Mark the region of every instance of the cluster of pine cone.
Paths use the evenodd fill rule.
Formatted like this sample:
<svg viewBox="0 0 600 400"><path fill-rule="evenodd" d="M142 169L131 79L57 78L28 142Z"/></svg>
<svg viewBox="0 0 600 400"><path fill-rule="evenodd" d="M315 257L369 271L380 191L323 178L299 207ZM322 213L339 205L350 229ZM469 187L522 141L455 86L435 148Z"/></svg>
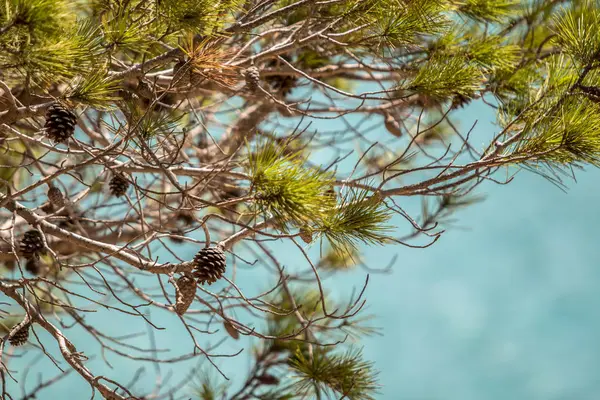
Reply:
<svg viewBox="0 0 600 400"><path fill-rule="evenodd" d="M226 258L222 247L218 246L201 249L194 258L194 271L190 274L185 274L175 281L176 291L176 311L180 314L184 314L194 299L197 283L210 285L220 279L225 272L226 264ZM56 143L64 143L74 135L78 117L62 103L55 103L47 109L44 130L47 136ZM32 265L30 266L33 273L40 254L44 251L44 246L41 233L35 229L26 232L21 242L21 251ZM118 197L125 195L130 183L122 173L115 173L109 183L109 188L112 195ZM174 75L185 84L194 84L197 77L184 60L180 60L174 67ZM58 208L65 206L65 199L60 189L52 186L47 194L51 207ZM257 68L253 67L247 70L246 78L249 86L252 90L256 90L260 83L260 74ZM287 93L288 88L279 81L268 82L274 89L281 89ZM19 339L22 335L15 335L13 337L16 343L24 341ZM28 334L28 328L24 331Z"/></svg>
<svg viewBox="0 0 600 400"><path fill-rule="evenodd" d="M73 112L60 103L55 103L48 108L46 114L46 120L44 129L48 137L56 143L63 143L73 136L77 122L77 117ZM126 193L129 186L129 181L125 178L123 174L118 173L113 176L109 184L111 194L118 198ZM48 196L51 202L53 201L52 196L62 197L62 193L57 189L53 193L49 191Z"/></svg>

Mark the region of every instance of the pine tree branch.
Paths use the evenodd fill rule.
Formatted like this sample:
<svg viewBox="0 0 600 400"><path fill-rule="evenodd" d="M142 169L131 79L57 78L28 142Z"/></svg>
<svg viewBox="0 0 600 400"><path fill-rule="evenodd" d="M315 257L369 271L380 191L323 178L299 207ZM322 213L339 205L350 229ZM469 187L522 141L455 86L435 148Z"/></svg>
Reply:
<svg viewBox="0 0 600 400"><path fill-rule="evenodd" d="M103 377L93 375L81 362L75 347L58 328L46 320L37 307L32 304L18 291L20 287L16 285L10 285L0 281L0 290L8 297L13 299L18 305L24 309L28 317L47 331L56 341L63 357L68 364L83 378L89 383L91 387L99 391L104 398L108 400L124 400L125 398L98 381Z"/></svg>
<svg viewBox="0 0 600 400"><path fill-rule="evenodd" d="M26 222L32 226L39 226L44 232L92 251L106 254L110 256L125 262L130 265L144 271L156 274L166 274L191 272L193 268L193 261L186 262L175 264L167 263L161 264L147 259L140 254L125 247L113 245L91 239L69 231L62 229L40 217L30 210L19 203L9 200L5 195L0 198L0 205L22 217ZM257 224L253 227L245 228L219 243L224 249L230 249L236 243L271 225L274 222L270 221Z"/></svg>
<svg viewBox="0 0 600 400"><path fill-rule="evenodd" d="M0 125L7 124L5 125L10 125L19 120L44 115L49 106L55 103L53 102L46 103L40 104L34 106L24 107L20 107L13 109L0 112Z"/></svg>

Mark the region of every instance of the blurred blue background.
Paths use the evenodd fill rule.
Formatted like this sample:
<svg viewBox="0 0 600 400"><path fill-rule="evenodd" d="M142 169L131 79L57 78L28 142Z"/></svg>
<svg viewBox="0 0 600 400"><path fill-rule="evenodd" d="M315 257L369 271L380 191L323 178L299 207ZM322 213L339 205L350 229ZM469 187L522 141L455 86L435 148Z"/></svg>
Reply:
<svg viewBox="0 0 600 400"><path fill-rule="evenodd" d="M362 339L363 353L380 371L381 392L376 398L423 400L446 399L454 400L511 399L546 400L600 398L600 250L598 230L600 219L596 206L600 203L599 170L577 171L577 182L568 182L569 190L565 193L539 176L523 171L509 185L483 184L476 193L486 195L486 200L458 212L456 221L435 245L426 249L412 249L400 246L365 248L365 261L372 267L384 267L395 254L399 257L390 274L372 274L366 293L369 312L376 315L373 325L381 327L383 335ZM149 331L142 320L99 310L97 314L88 316L87 323L97 323L107 333L120 334ZM496 130L489 110L476 104L461 112L462 127L470 127L477 117L480 121L472 136L475 145L481 148ZM114 368L107 368L97 352L95 359L88 364L94 373L102 373L126 385L134 377L138 363L106 354ZM155 334L158 347L177 349L184 352L192 347L184 329L171 329L179 321L154 314L154 320L170 329ZM225 349L233 352L246 348L238 358L221 360L219 364L235 383L243 380L249 364L249 341L227 341ZM40 394L41 399L69 398L80 399L90 398L90 387L78 377L72 376ZM326 280L326 287L342 299L363 284L367 271L358 269ZM264 288L264 276L244 267L237 281L250 295ZM146 364L147 375L135 380L136 391L148 392L156 383L152 365ZM174 366L172 377L163 374L164 382L186 384L189 365ZM92 356L93 343L84 332L72 336L80 348ZM31 360L26 355L12 361L12 368L28 365ZM181 257L191 259L197 249L190 246L181 249ZM48 360L38 362L36 369L54 370ZM131 340L133 345L148 346L147 336ZM283 252L279 255L292 265L298 257ZM30 380L34 384L36 371L32 370Z"/></svg>
<svg viewBox="0 0 600 400"><path fill-rule="evenodd" d="M481 188L488 196L487 200L459 213L460 225L469 230L449 230L433 247L423 250L399 250L400 259L391 276L373 276L368 294L371 308L380 318L384 337L364 340L365 354L378 364L384 386L381 399L557 399L598 399L600 395L600 310L598 301L600 292L599 247L597 229L600 217L595 207L600 201L598 170L577 174L578 180L566 194L539 177L523 172L508 186L485 185Z"/></svg>
<svg viewBox="0 0 600 400"><path fill-rule="evenodd" d="M400 256L391 276L372 275L368 293L370 309L378 315L385 336L364 339L365 355L376 362L381 371L382 399L409 399L422 400L445 399L475 400L480 399L600 399L600 282L598 230L600 216L595 206L600 203L600 170L576 171L577 182L569 181L566 193L539 176L526 171L519 172L512 183L503 186L485 182L476 193L486 195L486 200L456 213L458 229L450 227L436 244L423 250L397 248L384 250L368 249L371 259L380 259L394 251ZM463 128L470 126L476 118L481 118L473 136L474 143L499 129L491 124L490 112L476 104L461 115Z"/></svg>

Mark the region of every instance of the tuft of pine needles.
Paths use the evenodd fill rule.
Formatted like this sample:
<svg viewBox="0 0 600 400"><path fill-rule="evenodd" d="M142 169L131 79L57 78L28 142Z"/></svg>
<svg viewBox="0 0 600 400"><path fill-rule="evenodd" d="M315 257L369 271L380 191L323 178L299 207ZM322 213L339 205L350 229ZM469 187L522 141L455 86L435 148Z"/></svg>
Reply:
<svg viewBox="0 0 600 400"><path fill-rule="evenodd" d="M571 164L581 164L588 163L596 166L600 165L600 132L598 128L600 121L600 111L597 106L587 99L580 99L572 98L562 103L556 112L550 117L545 118L533 127L526 137L516 145L512 153L514 155L522 155L524 163L532 163L543 162L559 167Z"/></svg>
<svg viewBox="0 0 600 400"><path fill-rule="evenodd" d="M469 17L477 21L486 22L500 22L508 18L514 14L514 12L520 8L522 3L520 0L457 0L452 1L457 7L459 13Z"/></svg>
<svg viewBox="0 0 600 400"><path fill-rule="evenodd" d="M484 82L484 77L482 73L475 65L471 63L465 58L458 56L449 57L444 55L439 55L427 61L413 78L402 83L399 88L411 92L418 93L439 99L446 99L456 95L460 95L467 98L471 98L477 90L481 89Z"/></svg>
<svg viewBox="0 0 600 400"><path fill-rule="evenodd" d="M589 63L597 56L600 39L600 12L593 1L584 0L582 8L566 11L554 18L554 30L556 34L554 42L560 46L583 64Z"/></svg>
<svg viewBox="0 0 600 400"><path fill-rule="evenodd" d="M326 250L318 265L319 269L336 271L352 269L360 260L360 252L354 247L347 247L335 248L331 247Z"/></svg>
<svg viewBox="0 0 600 400"><path fill-rule="evenodd" d="M325 218L326 214L334 205L334 200L326 193L333 182L331 173L322 171L316 168L307 166L300 152L287 152L273 140L269 139L251 153L247 167L248 171L252 178L252 187L260 211L276 219L281 226L289 222L293 222L301 226L313 221Z"/></svg>
<svg viewBox="0 0 600 400"><path fill-rule="evenodd" d="M102 70L96 70L91 72L86 76L78 76L72 81L68 90L66 91L65 96L68 100L95 108L101 110L106 110L112 108L115 101L120 100L116 94L119 88L119 82L107 76L106 72Z"/></svg>
<svg viewBox="0 0 600 400"><path fill-rule="evenodd" d="M374 369L372 363L363 360L361 352L357 350L351 350L342 354L333 353L320 348L314 351L312 357L307 357L300 351L296 351L289 363L295 374L295 387L298 392L307 395L315 394L318 399L321 395L333 392L351 400L374 400L379 387L377 383L377 373Z"/></svg>
<svg viewBox="0 0 600 400"><path fill-rule="evenodd" d="M387 224L392 215L382 202L377 196L370 196L366 190L350 190L337 207L319 221L319 231L329 242L334 250L351 255L360 243L372 245L381 245L387 242L391 238L386 234L393 231L393 227Z"/></svg>

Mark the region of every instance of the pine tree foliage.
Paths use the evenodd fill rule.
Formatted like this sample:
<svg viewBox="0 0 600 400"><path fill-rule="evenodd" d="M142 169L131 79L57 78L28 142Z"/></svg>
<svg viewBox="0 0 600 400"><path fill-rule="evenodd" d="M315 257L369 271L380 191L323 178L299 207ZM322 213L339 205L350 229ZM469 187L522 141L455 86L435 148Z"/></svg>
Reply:
<svg viewBox="0 0 600 400"><path fill-rule="evenodd" d="M330 354L320 349L312 358L308 357L297 351L290 363L296 374L295 389L302 393L324 392L331 391L337 392L338 396L354 400L368 400L375 399L374 395L377 390L376 375L373 371L372 364L362 360L360 352L350 351L344 354Z"/></svg>
<svg viewBox="0 0 600 400"><path fill-rule="evenodd" d="M31 399L51 384L36 386L11 358L59 360L65 379L86 380L94 394L109 399L176 398L226 399L377 398L380 385L375 368L356 348L361 336L378 333L365 313L366 284L345 300L337 297L338 274L363 277L394 269L374 264L361 253L368 246L431 247L457 217L457 212L479 200L475 192L481 181L499 181L519 169L533 171L564 188L576 167L600 166L600 5L594 0L219 0L6 0L0 4L0 265L4 344L11 327L26 319L32 330L26 345L2 354L2 365L10 364L12 380L2 379L3 394L26 388ZM477 103L496 112L498 129L485 145L460 123L457 111ZM98 350L79 338L84 335L137 372L121 377L111 357L87 365L84 360ZM220 249L218 270L197 270L202 248ZM118 333L87 316L92 313L129 318ZM225 380L225 363L251 357L250 369ZM189 280L183 308L175 307L178 291L168 282L182 282L195 271L197 277ZM148 332L149 348L139 345L139 332ZM223 343L252 351L229 353ZM199 277L211 285L193 286Z"/></svg>
<svg viewBox="0 0 600 400"><path fill-rule="evenodd" d="M375 244L382 245L390 238L387 234L393 231L393 227L387 224L392 215L391 211L387 210L377 196L371 196L365 191L350 191L337 207L329 212L322 222L321 233L326 237L333 248L348 252L347 247L356 248L359 243L371 245Z"/></svg>
<svg viewBox="0 0 600 400"><path fill-rule="evenodd" d="M592 7L591 9L587 9L583 8L574 10L566 11L554 18L554 29L556 36L555 42L564 49L566 53L572 56L579 62L583 64L592 63L597 56L598 51L597 44L600 39L600 34L596 29L600 24L600 13Z"/></svg>
<svg viewBox="0 0 600 400"><path fill-rule="evenodd" d="M432 36L444 32L445 28L450 22L449 18L444 14L445 8L442 2L431 0L420 0L411 2L396 1L384 2L375 2L372 8L368 14L367 21L376 23L376 28L374 33L380 42L387 42L392 46L404 46L413 45L419 41L422 36Z"/></svg>
<svg viewBox="0 0 600 400"><path fill-rule="evenodd" d="M332 183L331 174L318 169L305 166L299 151L286 154L285 147L277 146L276 142L269 140L249 156L248 171L252 178L253 189L261 211L283 223L289 220L300 224L322 219L333 206L331 198L325 193Z"/></svg>
<svg viewBox="0 0 600 400"><path fill-rule="evenodd" d="M470 98L479 90L483 87L484 76L477 67L468 63L466 59L462 59L455 57L436 57L428 60L411 80L401 86L412 93L418 93L443 100L449 98L453 95L459 95Z"/></svg>
<svg viewBox="0 0 600 400"><path fill-rule="evenodd" d="M321 259L318 265L321 270L343 270L353 268L360 260L360 254L356 247L348 247L336 248L330 247L325 250Z"/></svg>
<svg viewBox="0 0 600 400"><path fill-rule="evenodd" d="M522 2L515 0L466 0L462 1L454 1L459 13L475 20L486 22L501 22L513 16L518 7Z"/></svg>

